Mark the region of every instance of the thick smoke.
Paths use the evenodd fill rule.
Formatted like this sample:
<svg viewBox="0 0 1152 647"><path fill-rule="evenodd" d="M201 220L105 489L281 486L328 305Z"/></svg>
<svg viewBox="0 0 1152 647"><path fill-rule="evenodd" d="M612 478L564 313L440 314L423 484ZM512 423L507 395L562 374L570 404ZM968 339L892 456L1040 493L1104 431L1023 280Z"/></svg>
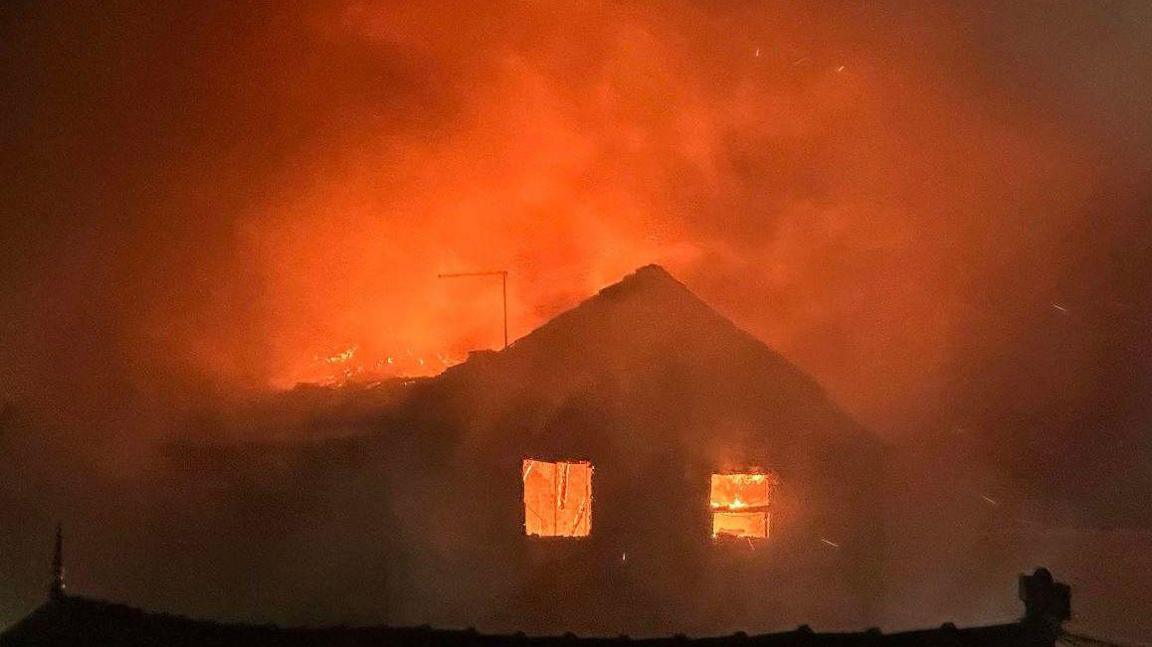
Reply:
<svg viewBox="0 0 1152 647"><path fill-rule="evenodd" d="M645 261L660 261L749 329L809 368L878 428L931 410L958 367L990 370L1037 328L1071 325L1052 304L1065 306L1072 322L1111 306L1143 314L1134 239L1148 129L1139 110L1147 89L1138 4L1039 11L842 5L812 11L799 5L544 5L495 1L448 16L440 7L323 3L261 9L111 5L7 8L10 177L4 194L13 253L6 276L14 280L10 388L75 371L80 382L105 382L110 371L148 390L169 379L192 385L288 386L311 375L317 356L355 345L375 357L406 354L452 357L499 342L497 286L435 280L439 270L510 269L514 337Z"/></svg>
<svg viewBox="0 0 1152 647"><path fill-rule="evenodd" d="M435 4L314 3L220 6L138 3L7 3L0 13L4 185L0 189L5 354L0 365L5 415L0 444L28 487L51 499L95 476L118 478L145 468L151 440L186 426L187 412L250 389L282 388L316 376L318 358L354 346L366 357L452 358L499 343L499 287L484 280L439 281L438 271L508 269L514 338L639 265L659 261L725 314L818 377L847 408L887 439L942 439L982 466L973 499L991 482L996 500L1065 525L1148 525L1147 512L1128 502L1152 489L1147 438L1152 260L1149 221L1149 7L1141 2L1049 5L857 3L534 3L499 0L450 10ZM23 526L39 532L56 512L11 489ZM30 535L10 540L25 554Z"/></svg>

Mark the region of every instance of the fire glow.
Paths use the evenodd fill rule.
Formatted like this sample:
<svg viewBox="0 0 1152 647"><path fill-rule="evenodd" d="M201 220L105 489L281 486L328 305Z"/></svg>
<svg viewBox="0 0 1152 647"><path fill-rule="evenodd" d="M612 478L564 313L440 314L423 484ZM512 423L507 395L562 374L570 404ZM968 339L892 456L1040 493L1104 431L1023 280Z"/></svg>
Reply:
<svg viewBox="0 0 1152 647"><path fill-rule="evenodd" d="M308 371L296 376L292 383L306 383L332 387L354 384L369 384L392 378L425 377L435 375L449 367L459 363L462 359L439 352L421 354L407 348L401 353L370 354L356 344L330 354L316 355Z"/></svg>
<svg viewBox="0 0 1152 647"><path fill-rule="evenodd" d="M710 501L712 516L712 537L717 538L727 537L742 538L768 538L770 529L770 516L772 496L780 480L773 472L744 472L740 473L712 474L711 478Z"/></svg>
<svg viewBox="0 0 1152 647"><path fill-rule="evenodd" d="M584 537L590 534L592 508L591 480L593 468L590 462L551 462L533 459L524 459L522 470L522 478L524 486L525 530L527 535L545 537Z"/></svg>

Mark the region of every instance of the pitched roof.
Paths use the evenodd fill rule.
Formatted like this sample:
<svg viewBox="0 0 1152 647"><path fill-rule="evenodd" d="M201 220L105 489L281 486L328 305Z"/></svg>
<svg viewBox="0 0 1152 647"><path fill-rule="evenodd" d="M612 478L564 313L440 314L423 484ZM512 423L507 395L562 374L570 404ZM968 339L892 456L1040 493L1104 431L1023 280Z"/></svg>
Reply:
<svg viewBox="0 0 1152 647"><path fill-rule="evenodd" d="M697 352L714 362L732 361L766 364L781 378L814 394L823 394L821 386L796 366L716 311L660 266L647 264L574 307L561 313L516 341L506 350L488 354L495 364L508 368L527 363L574 362L578 365L618 366L620 359L638 355L649 357L657 354L694 356ZM470 367L489 366L486 362L467 362L447 370L448 374L466 372Z"/></svg>
<svg viewBox="0 0 1152 647"><path fill-rule="evenodd" d="M552 404L578 401L581 396L595 402L589 406L609 415L609 404L644 421L618 426L636 433L658 434L662 442L676 436L694 448L705 431L712 447L738 447L753 436L770 433L773 446L782 452L789 439L824 437L871 446L879 442L835 403L816 380L760 340L733 324L658 265L644 266L574 307L560 314L501 351L475 354L471 359L422 384L419 407L430 412L448 409L447 403L465 403L464 421L500 417L504 428L526 418L509 412L519 406L530 413L544 411Z"/></svg>
<svg viewBox="0 0 1152 647"><path fill-rule="evenodd" d="M714 445L723 445L722 433L743 434L745 430L771 431L776 448L787 435L820 434L865 445L879 445L878 440L841 409L814 378L763 342L731 322L659 265L646 265L529 332L501 351L473 352L468 360L430 378L388 381L373 388L299 389L277 396L266 410L245 419L246 428L271 420L276 430L262 429L264 437L274 433L291 438L293 433L282 428L286 421L305 420L305 438L316 438L316 427L337 429L342 437L376 429L377 419L404 421L399 427L412 430L423 417L435 417L429 428L465 427L477 420L501 419L503 435L508 425L526 421L518 407L543 416L556 407L586 397L611 402L628 411L668 412L676 424L693 418L696 426L684 430L693 442L705 428ZM627 426L670 433L667 419L656 424Z"/></svg>

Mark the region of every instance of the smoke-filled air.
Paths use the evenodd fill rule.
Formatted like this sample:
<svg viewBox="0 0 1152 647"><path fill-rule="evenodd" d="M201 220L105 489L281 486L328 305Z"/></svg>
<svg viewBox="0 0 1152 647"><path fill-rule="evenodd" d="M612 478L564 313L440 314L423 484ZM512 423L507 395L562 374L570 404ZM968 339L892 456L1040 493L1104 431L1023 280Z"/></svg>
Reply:
<svg viewBox="0 0 1152 647"><path fill-rule="evenodd" d="M1135 577L1152 564L1152 238L1152 11L1148 2L465 2L15 2L0 6L0 628L18 621L43 598L56 523L65 528L69 585L87 595L195 617L294 624L426 624L511 632L661 635L780 630L807 623L828 630L996 623L1020 616L1015 576L1043 565L1072 586L1077 627L1117 637L1152 640L1152 598ZM781 599L752 600L731 591L770 589L782 562L823 582L785 582ZM767 570L728 573L745 557ZM728 532L751 558L717 539ZM674 574L679 561L707 565Z"/></svg>

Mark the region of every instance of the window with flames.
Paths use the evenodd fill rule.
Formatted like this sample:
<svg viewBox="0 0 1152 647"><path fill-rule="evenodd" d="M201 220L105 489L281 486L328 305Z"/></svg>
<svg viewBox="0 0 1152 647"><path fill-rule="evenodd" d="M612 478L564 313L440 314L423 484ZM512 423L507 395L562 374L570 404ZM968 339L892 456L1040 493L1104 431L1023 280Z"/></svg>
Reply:
<svg viewBox="0 0 1152 647"><path fill-rule="evenodd" d="M768 538L770 530L772 496L779 483L778 477L772 472L751 471L747 472L715 474L711 476L710 502L712 515L712 537L717 538Z"/></svg>
<svg viewBox="0 0 1152 647"><path fill-rule="evenodd" d="M593 468L590 462L551 462L533 459L524 459L522 467L522 477L524 489L525 531L527 535L545 537L584 537L590 535L592 508L591 480Z"/></svg>

